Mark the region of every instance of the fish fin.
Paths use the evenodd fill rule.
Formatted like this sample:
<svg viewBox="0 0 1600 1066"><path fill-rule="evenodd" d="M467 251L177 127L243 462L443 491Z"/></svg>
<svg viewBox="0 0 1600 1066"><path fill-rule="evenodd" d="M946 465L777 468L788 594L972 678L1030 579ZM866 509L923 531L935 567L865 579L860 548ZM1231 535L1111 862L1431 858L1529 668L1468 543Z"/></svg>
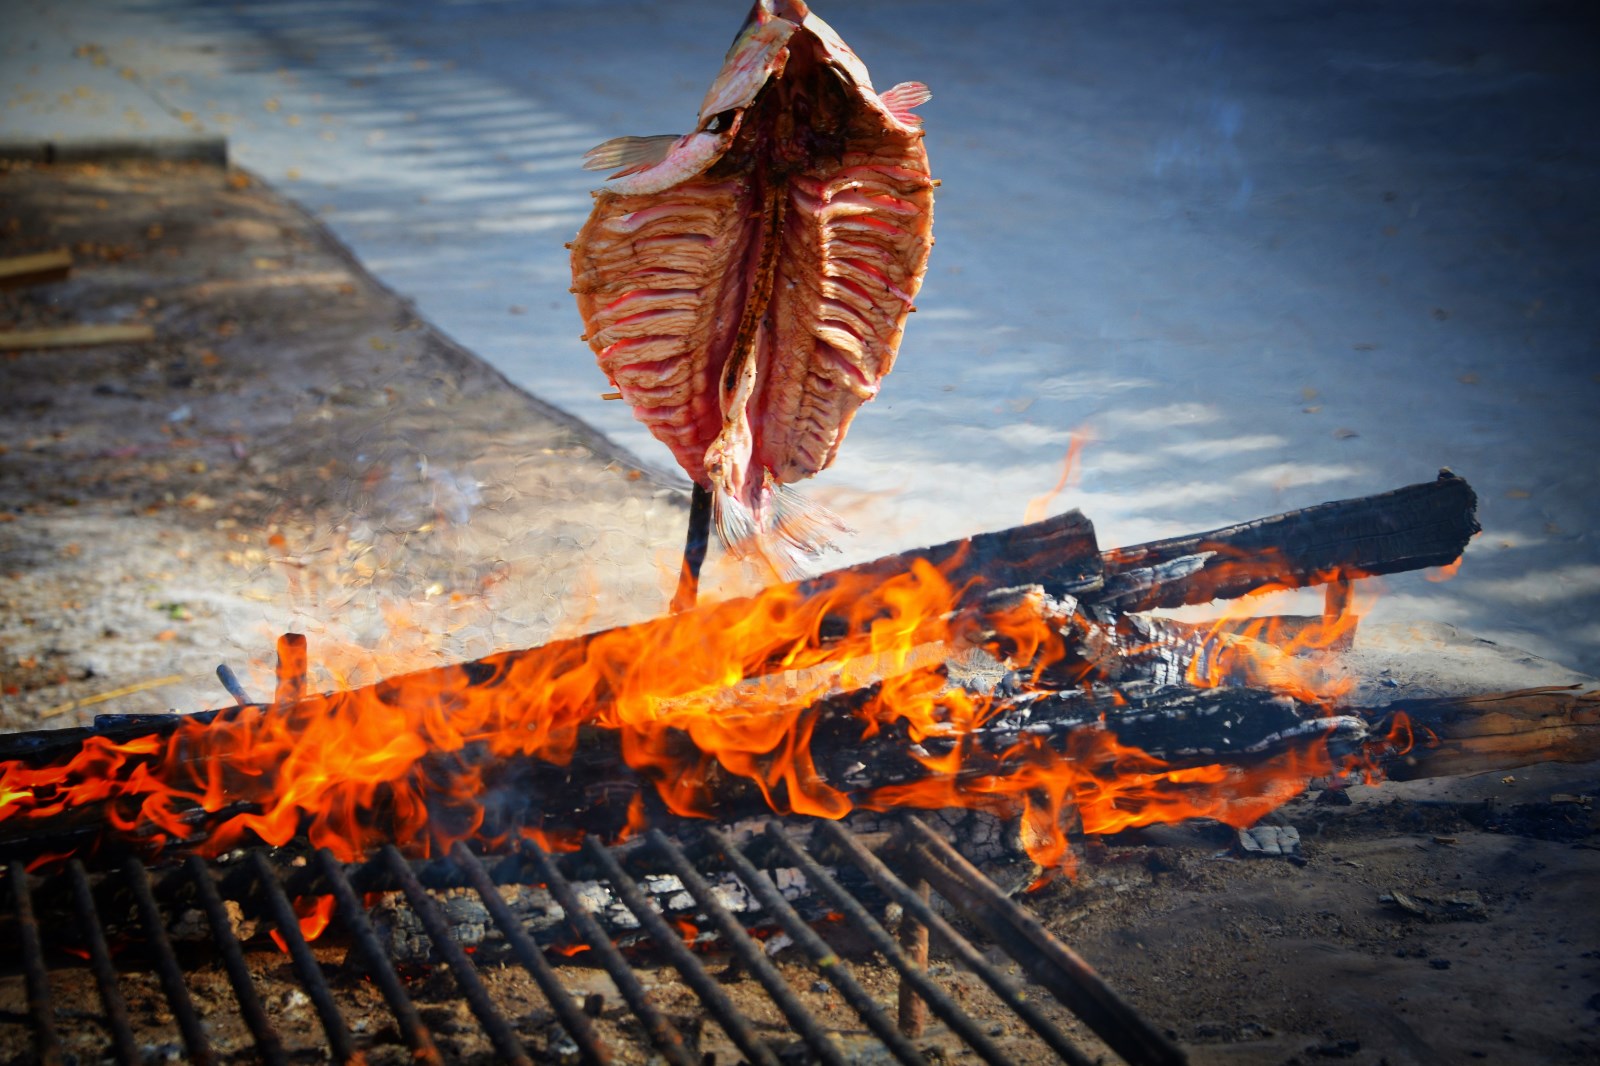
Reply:
<svg viewBox="0 0 1600 1066"><path fill-rule="evenodd" d="M758 537L758 527L755 513L745 502L723 488L721 484L715 484L713 490L713 526L723 547L735 558L745 558L756 552L755 543Z"/></svg>
<svg viewBox="0 0 1600 1066"><path fill-rule="evenodd" d="M614 168L622 168L609 177L614 178L639 172L665 160L673 147L682 137L669 134L643 137L624 136L611 139L589 150L584 156L583 168L587 170L608 170Z"/></svg>
<svg viewBox="0 0 1600 1066"><path fill-rule="evenodd" d="M903 123L913 126L920 126L923 122L920 116L912 114L913 109L931 100L931 92L925 84L918 82L901 82L879 95L883 105L894 117Z"/></svg>

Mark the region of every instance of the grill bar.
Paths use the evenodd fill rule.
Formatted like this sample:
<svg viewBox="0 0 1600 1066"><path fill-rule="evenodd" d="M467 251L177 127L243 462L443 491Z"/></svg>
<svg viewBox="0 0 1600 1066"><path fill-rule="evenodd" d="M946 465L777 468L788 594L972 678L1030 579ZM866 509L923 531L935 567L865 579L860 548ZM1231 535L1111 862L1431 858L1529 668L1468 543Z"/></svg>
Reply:
<svg viewBox="0 0 1600 1066"><path fill-rule="evenodd" d="M443 1066L443 1060L416 1008L399 979L342 866L328 849L322 848L316 854L316 863L336 898L338 914L355 941L370 974L398 1023L400 1032L418 1061L429 1066Z"/></svg>
<svg viewBox="0 0 1600 1066"><path fill-rule="evenodd" d="M723 906L710 886L700 875L676 844L658 830L651 830L646 838L650 848L680 880L702 911L712 922L740 965L755 978L803 1040L824 1066L847 1066L839 1049L815 1016L805 1006L769 960L760 944L755 941L727 908Z"/></svg>
<svg viewBox="0 0 1600 1066"><path fill-rule="evenodd" d="M815 931L797 914L764 871L758 870L726 835L715 829L707 829L707 835L717 846L741 880L785 931L813 960L819 971L824 974L873 1033L904 1066L926 1066L926 1060L853 977L848 967Z"/></svg>
<svg viewBox="0 0 1600 1066"><path fill-rule="evenodd" d="M126 1004L111 959L109 947L83 864L76 857L68 863L67 871L76 914L89 956L90 965L104 1006L107 1025L112 1037L112 1047L116 1060L124 1066L136 1066L143 1061L135 1042Z"/></svg>
<svg viewBox="0 0 1600 1066"><path fill-rule="evenodd" d="M768 822L766 833L801 871L809 883L817 888L864 934L875 950L894 966L918 997L985 1061L993 1066L1010 1066L1011 1060L956 1003L928 978L922 966L914 961L894 938L871 916L863 905L840 885L812 856L788 838L776 822Z"/></svg>
<svg viewBox="0 0 1600 1066"><path fill-rule="evenodd" d="M58 1066L63 1060L63 1049L54 1026L52 1002L39 928L36 922L26 868L21 861L11 861L8 866L20 936L25 976L28 1009L33 1021L35 1051L40 1061L51 1066Z"/></svg>
<svg viewBox="0 0 1600 1066"><path fill-rule="evenodd" d="M591 836L585 841L584 852L598 863L613 888L653 940L657 949L667 957L753 1066L779 1066L779 1061L769 1047L756 1036L749 1023L705 969L701 962L673 931L609 850Z"/></svg>
<svg viewBox="0 0 1600 1066"><path fill-rule="evenodd" d="M679 1031L655 1004L632 969L578 898L571 885L542 847L531 841L524 841L521 849L532 859L535 869L565 913L568 924L579 939L588 945L613 981L626 1002L643 1024L652 1043L673 1066L699 1066L698 1060L688 1050Z"/></svg>
<svg viewBox="0 0 1600 1066"><path fill-rule="evenodd" d="M167 998L185 1046L195 1066L212 1066L217 1061L200 1022L165 927L162 915L154 897L148 872L141 861L129 857L124 868L134 894L141 923L146 935L151 960Z"/></svg>
<svg viewBox="0 0 1600 1066"><path fill-rule="evenodd" d="M904 824L917 843L913 851L922 872L945 897L965 910L1028 971L1084 1020L1107 1044L1135 1066L1180 1066L1188 1060L1182 1051L1111 989L1089 964L1045 929L1030 913L1017 906L942 838L918 819L908 815Z"/></svg>
<svg viewBox="0 0 1600 1066"><path fill-rule="evenodd" d="M470 959L452 937L447 923L437 903L429 896L404 858L393 844L385 844L381 852L390 872L397 879L410 906L421 921L432 942L434 951L444 958L474 1014L490 1038L502 1060L515 1066L532 1066L532 1061L510 1024L495 1006Z"/></svg>
<svg viewBox="0 0 1600 1066"><path fill-rule="evenodd" d="M963 966L980 977L1006 1006L1019 1016L1063 1061L1073 1066L1095 1066L1094 1062L1003 974L988 963L983 954L934 910L926 899L900 879L853 835L833 821L818 822L820 829L843 853L883 891L932 931Z"/></svg>
<svg viewBox="0 0 1600 1066"><path fill-rule="evenodd" d="M360 1058L348 1028L319 966L302 932L298 918L276 875L262 850L256 849L249 854L248 864L264 897L268 912L277 927L290 956L292 965L304 986L324 1029L335 1062L348 1062Z"/></svg>
<svg viewBox="0 0 1600 1066"><path fill-rule="evenodd" d="M534 979L567 1032L579 1049L580 1059L591 1066L609 1066L613 1058L609 1048L599 1039L589 1017L578 1006L569 992L564 988L538 945L528 936L497 891L493 882L479 858L462 843L457 842L450 856L464 871L468 881L477 892L498 928L506 937L513 954Z"/></svg>
<svg viewBox="0 0 1600 1066"><path fill-rule="evenodd" d="M288 1061L282 1042L265 1011L250 974L239 943L234 933L222 900L205 862L197 855L191 854L185 861L185 868L196 887L198 898L234 990L242 1016L251 1032L262 1060L269 1066L287 1066Z"/></svg>

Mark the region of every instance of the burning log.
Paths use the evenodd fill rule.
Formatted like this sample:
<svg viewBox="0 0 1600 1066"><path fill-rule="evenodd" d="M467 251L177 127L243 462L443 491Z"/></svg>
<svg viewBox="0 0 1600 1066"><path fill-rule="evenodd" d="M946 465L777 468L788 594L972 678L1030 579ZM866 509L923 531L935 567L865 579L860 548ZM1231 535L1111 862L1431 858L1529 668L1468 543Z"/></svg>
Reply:
<svg viewBox="0 0 1600 1066"><path fill-rule="evenodd" d="M392 838L447 844L464 836L495 839L518 833L614 834L652 813L737 818L773 809L837 817L853 808L897 805L1036 810L1034 820L1053 824L1095 775L1133 757L1157 788L1147 797L1093 787L1141 809L1163 810L1165 781L1201 805L1189 813L1260 814L1283 797L1232 805L1232 796L1282 772L1294 780L1332 767L1295 762L1330 723L1315 703L1246 692L1200 696L1150 682L1218 683L1262 642L1223 632L1118 614L1109 604L1187 601L1205 587L1233 591L1453 561L1477 529L1470 487L1447 473L1432 483L1270 518L1200 536L1100 553L1089 521L1077 514L901 554L673 616L388 680L352 692L306 695L303 641L281 641L277 699L197 715L99 719L95 728L20 735L0 750L0 779L12 797L0 811L0 841L71 850L108 823L130 843L181 840L217 852L254 837L278 844L303 831L350 857ZM993 676L948 681L975 646L1012 659L1026 671L1020 684L987 692ZM1262 739L1264 773L1199 766ZM1185 741L1160 736L1198 698L1230 709L1211 715L1195 712ZM1119 686L1043 698L1016 690L1094 682ZM1145 750L1092 725L1103 718ZM1080 811L1090 832L1105 818ZM1207 719L1229 731L1207 735Z"/></svg>
<svg viewBox="0 0 1600 1066"><path fill-rule="evenodd" d="M1241 596L1271 583L1291 587L1307 587L1345 578L1381 575L1450 564L1459 557L1467 539L1478 532L1475 493L1464 479L1443 468L1434 482L1413 485L1377 495L1327 503L1216 530L1107 552L1104 585L1092 602L1124 612L1202 603Z"/></svg>
<svg viewBox="0 0 1600 1066"><path fill-rule="evenodd" d="M1384 709L1392 718L1404 714L1417 741L1413 749L1386 765L1388 776L1400 780L1439 776L1459 776L1544 762L1584 762L1600 759L1600 691L1565 685L1441 699L1399 700Z"/></svg>

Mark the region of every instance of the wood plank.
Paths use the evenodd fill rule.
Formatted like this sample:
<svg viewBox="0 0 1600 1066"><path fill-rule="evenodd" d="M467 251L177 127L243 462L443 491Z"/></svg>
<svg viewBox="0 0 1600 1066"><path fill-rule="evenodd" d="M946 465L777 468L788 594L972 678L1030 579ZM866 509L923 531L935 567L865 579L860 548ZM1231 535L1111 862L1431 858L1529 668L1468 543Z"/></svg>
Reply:
<svg viewBox="0 0 1600 1066"><path fill-rule="evenodd" d="M21 256L0 258L0 288L9 289L61 280L67 277L72 267L72 258L68 249L63 248L52 251Z"/></svg>
<svg viewBox="0 0 1600 1066"><path fill-rule="evenodd" d="M9 351L55 349L63 348L146 343L155 340L155 332L150 325L141 323L73 325L43 329L0 331L0 350Z"/></svg>

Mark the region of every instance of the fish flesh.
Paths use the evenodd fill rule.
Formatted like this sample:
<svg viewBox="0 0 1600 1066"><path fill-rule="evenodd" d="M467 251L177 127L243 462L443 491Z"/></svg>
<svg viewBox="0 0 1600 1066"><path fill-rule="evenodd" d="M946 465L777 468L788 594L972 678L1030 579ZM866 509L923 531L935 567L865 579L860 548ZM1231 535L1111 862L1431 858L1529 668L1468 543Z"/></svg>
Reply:
<svg viewBox="0 0 1600 1066"><path fill-rule="evenodd" d="M786 575L825 545L842 523L788 487L830 466L860 405L874 397L894 361L932 249L933 187L916 107L930 99L925 85L907 81L879 94L862 63L835 31L798 0L758 0L702 104L695 129L681 136L618 137L588 152L585 167L613 171L571 249L574 294L600 368L655 437L668 446L689 477L712 492L714 528L731 555L764 558Z"/></svg>

